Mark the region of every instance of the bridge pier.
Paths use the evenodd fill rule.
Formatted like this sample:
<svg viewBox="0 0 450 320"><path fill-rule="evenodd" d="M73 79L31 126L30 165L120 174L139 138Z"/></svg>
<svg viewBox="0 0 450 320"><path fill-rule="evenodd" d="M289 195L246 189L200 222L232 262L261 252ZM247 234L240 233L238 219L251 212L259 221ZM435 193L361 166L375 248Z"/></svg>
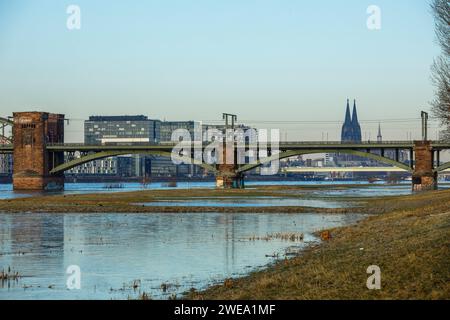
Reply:
<svg viewBox="0 0 450 320"><path fill-rule="evenodd" d="M224 141L222 145L222 150L218 152L220 155L219 162L216 166L218 172L216 175L216 188L232 189L241 189L245 187L244 182L244 174L237 172L238 168L237 161L237 152L234 146L234 144L230 146Z"/></svg>
<svg viewBox="0 0 450 320"><path fill-rule="evenodd" d="M244 177L242 174L233 174L229 175L225 174L220 174L216 176L216 187L219 188L223 188L227 189L236 188L241 189L245 188Z"/></svg>
<svg viewBox="0 0 450 320"><path fill-rule="evenodd" d="M431 145L431 141L414 141L414 148L415 162L414 169L412 177L412 190L416 192L431 190L436 190L438 185L437 176L437 172L435 172L433 166L434 162L433 155L433 149Z"/></svg>
<svg viewBox="0 0 450 320"><path fill-rule="evenodd" d="M48 142L60 143L64 143L64 115L41 112L17 112L13 114L14 122L13 132L14 140L13 154L14 158L13 167L13 186L14 190L60 190L64 188L64 174L52 175L48 173L52 168L64 162L64 156L63 152L48 152L46 146Z"/></svg>

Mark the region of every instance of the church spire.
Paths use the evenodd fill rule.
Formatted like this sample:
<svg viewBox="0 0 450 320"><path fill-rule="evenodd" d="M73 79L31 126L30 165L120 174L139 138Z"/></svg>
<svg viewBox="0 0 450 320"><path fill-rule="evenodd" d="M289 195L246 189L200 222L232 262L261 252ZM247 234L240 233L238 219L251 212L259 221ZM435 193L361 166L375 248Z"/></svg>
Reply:
<svg viewBox="0 0 450 320"><path fill-rule="evenodd" d="M347 99L346 115L345 116L345 124L350 124L352 122L350 114L350 110L349 99Z"/></svg>
<svg viewBox="0 0 450 320"><path fill-rule="evenodd" d="M381 126L379 122L378 133L377 138L377 142L382 142Z"/></svg>
<svg viewBox="0 0 450 320"><path fill-rule="evenodd" d="M361 142L362 140L361 128L358 120L356 102L356 98L354 101L352 118L351 123L351 125L353 133L353 141L356 142Z"/></svg>
<svg viewBox="0 0 450 320"><path fill-rule="evenodd" d="M355 124L359 124L357 113L356 103L356 99L355 98L353 108L352 119L352 123Z"/></svg>

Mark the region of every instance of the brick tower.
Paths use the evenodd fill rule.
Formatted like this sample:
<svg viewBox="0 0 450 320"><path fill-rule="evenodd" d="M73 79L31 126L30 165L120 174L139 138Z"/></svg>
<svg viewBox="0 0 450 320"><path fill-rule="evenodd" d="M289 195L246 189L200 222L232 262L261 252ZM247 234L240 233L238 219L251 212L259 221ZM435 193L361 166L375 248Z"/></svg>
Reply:
<svg viewBox="0 0 450 320"><path fill-rule="evenodd" d="M433 153L430 141L415 141L414 151L415 153L415 165L412 180L413 191L420 191L433 190L437 189L437 173L433 169L433 165L434 161L433 157Z"/></svg>
<svg viewBox="0 0 450 320"><path fill-rule="evenodd" d="M47 143L64 143L64 115L58 114L52 114L45 112L17 112L13 114L14 122L13 133L14 131L13 172L13 184L14 190L59 190L64 188L64 174L50 175L49 172L56 166L64 162L64 154L61 152L51 152L47 151Z"/></svg>

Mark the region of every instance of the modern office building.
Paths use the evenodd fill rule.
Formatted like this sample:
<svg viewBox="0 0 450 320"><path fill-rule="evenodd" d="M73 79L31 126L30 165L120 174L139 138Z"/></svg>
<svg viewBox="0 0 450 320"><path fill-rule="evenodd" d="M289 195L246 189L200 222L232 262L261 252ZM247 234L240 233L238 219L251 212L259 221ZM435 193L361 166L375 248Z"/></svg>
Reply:
<svg viewBox="0 0 450 320"><path fill-rule="evenodd" d="M204 125L197 121L168 121L152 120L145 116L139 115L137 116L92 116L84 123L85 143L93 145L111 144L162 143L172 142L172 133L178 129L188 130L192 140L199 134L204 142L209 141L207 130L216 129L222 132L226 131L224 125ZM205 174L203 168L190 164L175 165L170 158L161 156L152 156L130 155L103 159L90 162L72 169L67 173L71 174L94 175L104 175L120 177L151 177L201 176ZM238 125L236 129L248 130L249 126Z"/></svg>
<svg viewBox="0 0 450 320"><path fill-rule="evenodd" d="M7 175L11 175L13 170L13 159L12 155L8 154L0 154L0 174Z"/></svg>
<svg viewBox="0 0 450 320"><path fill-rule="evenodd" d="M77 167L70 170L69 173L73 173L91 175L117 175L117 157L107 158L93 161L89 162Z"/></svg>
<svg viewBox="0 0 450 320"><path fill-rule="evenodd" d="M85 144L98 145L112 143L116 144L155 143L159 143L160 139L160 129L161 121L148 119L148 117L143 115L131 116L126 115L124 116L92 116L85 121L84 132ZM120 176L141 176L145 175L145 157L138 155L132 155L128 156L113 157L90 162L72 169L68 172L74 174L88 174Z"/></svg>
<svg viewBox="0 0 450 320"><path fill-rule="evenodd" d="M160 129L161 121L148 119L147 116L140 115L138 116L91 116L85 123L85 144L122 143L158 143L160 140Z"/></svg>
<svg viewBox="0 0 450 320"><path fill-rule="evenodd" d="M165 122L161 122L160 131L160 141L163 142L168 142L172 141L172 134L175 130L179 129L183 129L188 131L191 135L191 139L194 140L194 136L195 130L199 130L200 133L202 129L201 124L201 122L195 121L163 121Z"/></svg>
<svg viewBox="0 0 450 320"><path fill-rule="evenodd" d="M172 133L178 129L183 129L189 132L192 140L196 139L196 135L201 134L201 138L203 142L211 141L212 130L218 130L223 134L226 128L225 125L215 125L203 124L197 121L165 121L161 123L161 132L160 136L161 142L168 142L172 141ZM151 157L151 172L152 176L197 176L204 175L204 170L200 167L190 164L174 165L171 160L172 159L161 157ZM245 130L250 129L250 127L242 125L238 125L234 128Z"/></svg>
<svg viewBox="0 0 450 320"><path fill-rule="evenodd" d="M0 174L5 175L11 175L13 170L13 156L10 154L0 154ZM11 142L8 140L0 135L0 144L7 144Z"/></svg>

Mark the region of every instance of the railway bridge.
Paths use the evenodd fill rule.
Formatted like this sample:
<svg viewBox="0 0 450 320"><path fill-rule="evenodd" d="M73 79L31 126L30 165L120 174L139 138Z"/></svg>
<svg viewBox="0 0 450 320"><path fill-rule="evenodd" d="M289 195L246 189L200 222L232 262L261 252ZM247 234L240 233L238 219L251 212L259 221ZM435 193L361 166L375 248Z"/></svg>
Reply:
<svg viewBox="0 0 450 320"><path fill-rule="evenodd" d="M115 156L135 154L168 156L173 158L175 143L161 144L139 144L121 145L117 144L95 145L64 143L64 115L44 112L15 112L11 120L0 117L2 128L8 125L12 126L12 138L3 137L0 143L0 153L13 154L13 185L15 190L39 190L62 189L64 185L64 172L72 168L94 160ZM255 160L250 163L238 164L236 152L237 147L230 148L224 147L216 163L210 164L196 161L194 150L199 146L189 142L189 152L176 155L180 161L196 164L215 174L218 187L239 188L244 186L244 176L247 171L270 164L274 161L293 156L320 153L332 153L347 154L368 158L411 172L412 176L412 187L414 191L437 189L437 173L450 168L450 162L442 163L440 157L441 151L450 149L450 143L426 140L420 141L395 141L354 143L326 142L285 141L278 142L276 148L269 143L265 148L266 152L260 153L260 146L245 144L246 150L257 150ZM401 150L406 150L410 154L408 162L400 162L399 155ZM204 151L209 143L201 143L200 149ZM231 157L233 161L223 161Z"/></svg>

